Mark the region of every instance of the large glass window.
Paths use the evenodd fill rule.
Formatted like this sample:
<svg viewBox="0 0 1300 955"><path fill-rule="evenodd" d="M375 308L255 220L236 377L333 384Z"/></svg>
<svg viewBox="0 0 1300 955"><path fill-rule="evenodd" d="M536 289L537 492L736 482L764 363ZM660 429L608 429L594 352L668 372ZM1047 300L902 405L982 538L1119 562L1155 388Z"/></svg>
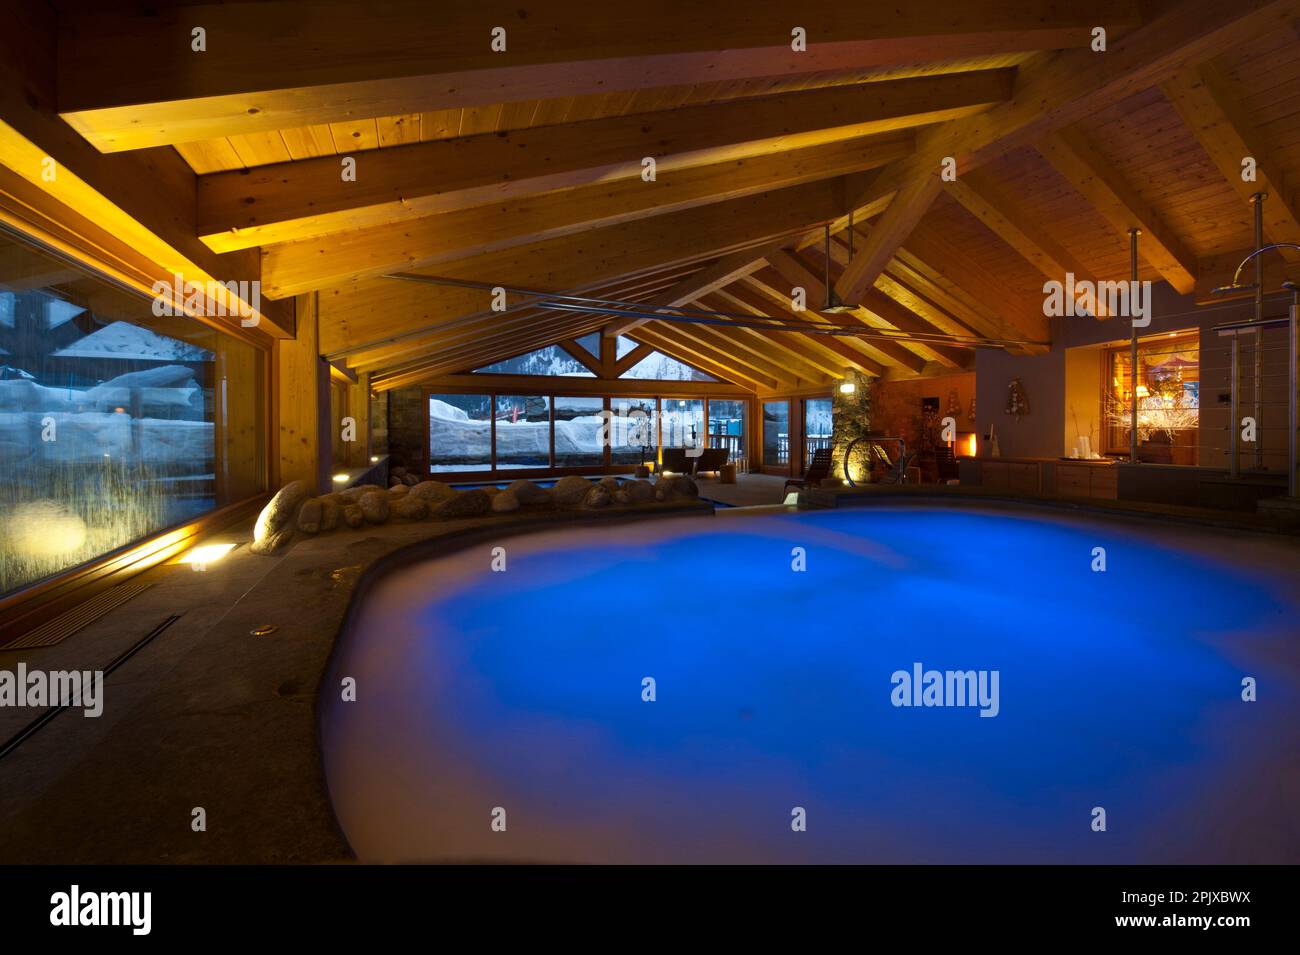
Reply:
<svg viewBox="0 0 1300 955"><path fill-rule="evenodd" d="M555 409L555 467L579 467L604 465L604 448L602 437L604 400L599 397L556 397L554 401Z"/></svg>
<svg viewBox="0 0 1300 955"><path fill-rule="evenodd" d="M491 469L491 399L489 395L440 394L429 397L429 471L434 472L461 471L485 471Z"/></svg>
<svg viewBox="0 0 1300 955"><path fill-rule="evenodd" d="M151 299L134 294L5 233L0 233L0 592L8 593L266 489L264 351L188 317L154 316Z"/></svg>
<svg viewBox="0 0 1300 955"><path fill-rule="evenodd" d="M686 399L666 398L662 400L661 413L662 442L664 447L698 448L704 445L704 401L699 399Z"/></svg>
<svg viewBox="0 0 1300 955"><path fill-rule="evenodd" d="M708 447L724 448L729 451L728 460L734 463L741 462L747 457L746 440L746 422L748 402L741 400L710 399L708 403Z"/></svg>
<svg viewBox="0 0 1300 955"><path fill-rule="evenodd" d="M1138 372L1134 380L1129 346L1116 347L1107 351L1107 394L1105 402L1107 453L1126 455L1130 452L1131 417L1134 400L1137 404L1138 460L1154 463L1175 464L1197 464L1198 447L1200 368L1198 335L1194 333L1140 342L1138 348Z"/></svg>
<svg viewBox="0 0 1300 955"><path fill-rule="evenodd" d="M815 450L831 446L832 438L832 402L830 398L814 398L804 400L804 453L803 462L805 466L811 459Z"/></svg>
<svg viewBox="0 0 1300 955"><path fill-rule="evenodd" d="M476 369L475 373L572 377L595 377L594 373L566 350L557 345L551 345L538 350L504 360Z"/></svg>
<svg viewBox="0 0 1300 955"><path fill-rule="evenodd" d="M550 467L550 398L543 396L499 396L495 398L496 469L545 468Z"/></svg>
<svg viewBox="0 0 1300 955"><path fill-rule="evenodd" d="M789 401L776 401L763 403L763 465L770 467L789 467Z"/></svg>
<svg viewBox="0 0 1300 955"><path fill-rule="evenodd" d="M618 397L611 400L612 417L610 430L611 462L616 465L634 466L655 461L658 454L658 423L655 398L634 398Z"/></svg>

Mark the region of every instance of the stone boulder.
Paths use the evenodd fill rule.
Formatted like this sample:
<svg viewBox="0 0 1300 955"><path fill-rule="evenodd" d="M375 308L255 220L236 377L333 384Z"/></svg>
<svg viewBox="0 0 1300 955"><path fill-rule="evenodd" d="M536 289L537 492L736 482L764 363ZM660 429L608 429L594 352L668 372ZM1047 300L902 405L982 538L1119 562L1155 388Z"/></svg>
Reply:
<svg viewBox="0 0 1300 955"><path fill-rule="evenodd" d="M619 490L620 486L620 480L616 477L611 475L600 478L598 482L601 486L605 487L612 494Z"/></svg>
<svg viewBox="0 0 1300 955"><path fill-rule="evenodd" d="M437 504L433 511L436 516L443 519L456 519L486 515L491 507L492 497L481 488L459 492Z"/></svg>
<svg viewBox="0 0 1300 955"><path fill-rule="evenodd" d="M307 484L302 481L293 481L281 488L266 505L260 513L255 524L253 542L250 546L250 551L259 554L270 554L288 542L294 533L294 523L299 505L309 496Z"/></svg>
<svg viewBox="0 0 1300 955"><path fill-rule="evenodd" d="M521 505L532 505L548 503L551 499L551 491L523 478L511 483L505 490L513 494Z"/></svg>
<svg viewBox="0 0 1300 955"><path fill-rule="evenodd" d="M392 485L387 491L394 500L408 494L411 490L409 486L404 484Z"/></svg>
<svg viewBox="0 0 1300 955"><path fill-rule="evenodd" d="M390 495L381 491L373 491L361 496L357 502L367 522L374 524L382 524L388 519L390 508Z"/></svg>
<svg viewBox="0 0 1300 955"><path fill-rule="evenodd" d="M391 513L397 518L410 521L423 519L429 515L429 506L426 500L408 495L396 497L395 503L391 504Z"/></svg>
<svg viewBox="0 0 1300 955"><path fill-rule="evenodd" d="M320 532L331 531L337 528L341 514L341 505L334 494L319 498L322 510L320 522Z"/></svg>
<svg viewBox="0 0 1300 955"><path fill-rule="evenodd" d="M570 475L561 478L551 490L551 496L555 503L562 506L579 504L583 501L591 486L590 482L580 476Z"/></svg>
<svg viewBox="0 0 1300 955"><path fill-rule="evenodd" d="M590 487L583 500L583 505L587 507L602 507L609 506L613 500L614 494L606 484L602 482Z"/></svg>
<svg viewBox="0 0 1300 955"><path fill-rule="evenodd" d="M411 487L410 494L428 501L435 502L454 496L457 492L450 485L439 481L429 480L418 483Z"/></svg>
<svg viewBox="0 0 1300 955"><path fill-rule="evenodd" d="M315 534L320 531L323 513L323 506L320 498L309 498L302 503L298 511L297 520L297 528L306 533Z"/></svg>
<svg viewBox="0 0 1300 955"><path fill-rule="evenodd" d="M492 513L506 513L520 509L520 501L515 492L509 489L505 489L492 497L491 506Z"/></svg>
<svg viewBox="0 0 1300 955"><path fill-rule="evenodd" d="M412 487L420 483L420 479L416 474L408 473L403 476L402 481L407 487Z"/></svg>
<svg viewBox="0 0 1300 955"><path fill-rule="evenodd" d="M344 504L341 509L341 517L344 523L350 528L355 529L361 527L365 522L365 518L364 513L358 504Z"/></svg>
<svg viewBox="0 0 1300 955"><path fill-rule="evenodd" d="M669 500L675 496L679 497L698 498L698 489L695 483L688 475L675 475L670 477L661 477L654 485L655 498L659 501Z"/></svg>
<svg viewBox="0 0 1300 955"><path fill-rule="evenodd" d="M373 491L381 491L386 489L374 484L367 484L346 488L338 493L341 500L347 503L357 503L362 496Z"/></svg>
<svg viewBox="0 0 1300 955"><path fill-rule="evenodd" d="M642 503L651 501L655 499L655 484L647 480L635 480L624 483L619 493L625 493L632 503Z"/></svg>

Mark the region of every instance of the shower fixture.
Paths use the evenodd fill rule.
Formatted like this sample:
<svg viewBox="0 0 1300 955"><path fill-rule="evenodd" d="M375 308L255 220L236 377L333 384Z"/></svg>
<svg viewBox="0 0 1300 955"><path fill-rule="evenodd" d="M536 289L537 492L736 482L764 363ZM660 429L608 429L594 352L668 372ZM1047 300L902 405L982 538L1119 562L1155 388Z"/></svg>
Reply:
<svg viewBox="0 0 1300 955"><path fill-rule="evenodd" d="M831 282L830 275L831 256L830 251L830 223L825 225L825 246L824 250L825 264L825 304L819 311L830 314L841 314L854 312L860 306L843 302ZM848 220L848 234L849 258L851 263L853 256L854 229L853 224L853 213L850 209Z"/></svg>

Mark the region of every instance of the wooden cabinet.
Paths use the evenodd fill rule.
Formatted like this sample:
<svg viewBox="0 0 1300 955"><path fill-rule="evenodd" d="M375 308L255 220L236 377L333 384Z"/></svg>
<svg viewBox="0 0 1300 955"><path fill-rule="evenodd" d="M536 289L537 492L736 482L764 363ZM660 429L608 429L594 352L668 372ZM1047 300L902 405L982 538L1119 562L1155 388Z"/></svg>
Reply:
<svg viewBox="0 0 1300 955"><path fill-rule="evenodd" d="M1118 469L1115 465L1060 462L1055 465L1056 479L1056 493L1060 496L1117 499L1117 477Z"/></svg>
<svg viewBox="0 0 1300 955"><path fill-rule="evenodd" d="M979 461L980 469L980 485L988 489L1008 491L1019 494L1041 494L1042 481L1040 464L1034 462L1004 461L983 459Z"/></svg>

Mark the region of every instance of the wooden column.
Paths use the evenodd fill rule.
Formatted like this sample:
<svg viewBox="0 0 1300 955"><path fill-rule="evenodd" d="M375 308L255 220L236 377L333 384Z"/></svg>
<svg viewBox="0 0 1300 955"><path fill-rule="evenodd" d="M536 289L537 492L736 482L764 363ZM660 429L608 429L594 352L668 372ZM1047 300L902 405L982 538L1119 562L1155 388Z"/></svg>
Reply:
<svg viewBox="0 0 1300 955"><path fill-rule="evenodd" d="M295 338L277 340L275 346L274 381L276 438L276 489L293 480L304 480L317 494L329 491L332 465L329 376L328 364L319 356L317 294L312 293L297 297L297 333Z"/></svg>
<svg viewBox="0 0 1300 955"><path fill-rule="evenodd" d="M370 379L369 372L358 374L357 381L348 385L345 414L355 420L355 441L345 444L345 463L350 467L368 466L371 453L370 402Z"/></svg>

